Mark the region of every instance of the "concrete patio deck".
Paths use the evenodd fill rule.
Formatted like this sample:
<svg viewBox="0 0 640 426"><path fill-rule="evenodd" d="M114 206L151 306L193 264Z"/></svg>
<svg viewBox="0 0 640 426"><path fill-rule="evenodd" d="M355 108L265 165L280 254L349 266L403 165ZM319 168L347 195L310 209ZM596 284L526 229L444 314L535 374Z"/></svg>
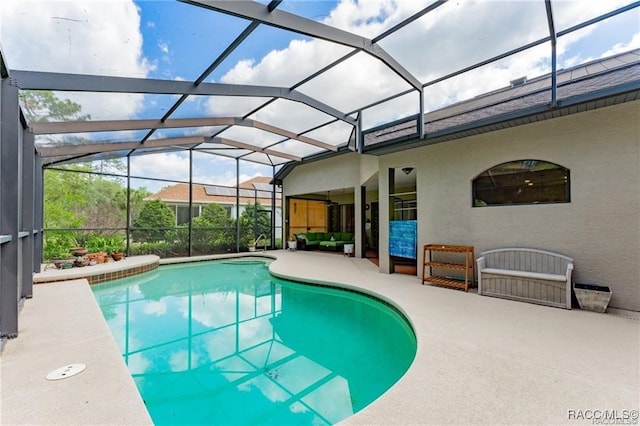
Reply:
<svg viewBox="0 0 640 426"><path fill-rule="evenodd" d="M474 293L422 285L416 276L380 274L369 260L318 252L280 251L267 253L278 258L271 265L272 274L293 279L330 282L372 293L394 304L407 315L416 332L418 347L415 360L401 380L375 402L342 423L355 424L593 424L592 417L606 412L637 419L640 400L640 313L610 309L607 314L553 308L480 296ZM151 424L150 419L86 281L77 280L34 286L34 298L27 301L20 315L20 336L7 343L0 359L1 385L1 424ZM52 382L44 379L48 372L68 363L85 362L88 369L73 378Z"/></svg>

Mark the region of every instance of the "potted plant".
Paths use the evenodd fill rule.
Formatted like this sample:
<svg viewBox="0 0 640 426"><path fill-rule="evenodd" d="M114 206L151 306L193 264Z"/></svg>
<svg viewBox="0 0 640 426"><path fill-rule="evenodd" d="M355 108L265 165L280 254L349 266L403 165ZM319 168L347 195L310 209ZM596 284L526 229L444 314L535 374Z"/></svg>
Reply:
<svg viewBox="0 0 640 426"><path fill-rule="evenodd" d="M58 269L65 269L70 267L74 265L75 258L71 255L68 247L61 247L55 250L51 248L50 252L53 257L53 262L54 266Z"/></svg>
<svg viewBox="0 0 640 426"><path fill-rule="evenodd" d="M43 255L45 260L52 261L58 270L66 265L73 266L74 258L70 252L71 248L79 245L73 236L63 233L50 233L45 238L44 251Z"/></svg>
<svg viewBox="0 0 640 426"><path fill-rule="evenodd" d="M69 249L69 252L75 257L80 257L85 255L89 252L88 251L85 247L73 247Z"/></svg>
<svg viewBox="0 0 640 426"><path fill-rule="evenodd" d="M288 243L288 249L291 251L295 251L297 248L297 241L295 237L295 235L290 235Z"/></svg>
<svg viewBox="0 0 640 426"><path fill-rule="evenodd" d="M124 241L121 237L115 236L107 238L107 247L106 251L112 257L114 261L119 261L124 257L124 253L125 247Z"/></svg>
<svg viewBox="0 0 640 426"><path fill-rule="evenodd" d="M107 261L107 241L105 237L99 235L91 235L87 241L86 245L89 252L87 255L89 259L97 263L103 263Z"/></svg>

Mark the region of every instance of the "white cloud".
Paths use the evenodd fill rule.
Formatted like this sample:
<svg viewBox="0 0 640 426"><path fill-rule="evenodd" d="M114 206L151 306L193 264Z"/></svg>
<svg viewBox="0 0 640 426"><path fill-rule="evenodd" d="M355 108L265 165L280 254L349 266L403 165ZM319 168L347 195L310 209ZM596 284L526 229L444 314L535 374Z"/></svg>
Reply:
<svg viewBox="0 0 640 426"><path fill-rule="evenodd" d="M167 43L165 42L158 42L158 46L161 51L166 54L170 53L169 52L169 47Z"/></svg>
<svg viewBox="0 0 640 426"><path fill-rule="evenodd" d="M601 15L631 3L629 0L609 0L605 1L587 0L552 0L552 7L556 29L559 31L563 30L587 20Z"/></svg>
<svg viewBox="0 0 640 426"><path fill-rule="evenodd" d="M4 53L11 69L135 77L146 77L153 66L142 56L142 40L139 11L132 0L86 1L3 0L0 12L1 32ZM116 116L123 118L133 117L144 105L143 96L115 95L95 95L74 93L63 96L82 105L84 113L90 114L94 120Z"/></svg>
<svg viewBox="0 0 640 426"><path fill-rule="evenodd" d="M187 152L170 152L168 153L156 153L131 157L131 175L140 176L188 182L189 156ZM193 182L200 184L208 184L236 187L235 160L230 158L194 152L193 160ZM258 176L271 176L271 167L249 162L241 162L240 169L240 183ZM131 184L136 188L143 186L152 192L158 192L161 188L174 184L169 182L135 179Z"/></svg>
<svg viewBox="0 0 640 426"><path fill-rule="evenodd" d="M198 355L195 351L191 352L182 349L175 352L171 353L169 359L169 364L172 372L184 371L188 371L190 363L197 365L198 361Z"/></svg>
<svg viewBox="0 0 640 426"><path fill-rule="evenodd" d="M211 175L209 171L209 173L203 173L198 176L194 175L194 182L215 185L234 187L236 186L236 177L235 172L231 171L226 171L221 174ZM257 172L252 174L240 173L239 180L243 182L259 176L270 176L270 174L262 173Z"/></svg>
<svg viewBox="0 0 640 426"><path fill-rule="evenodd" d="M379 43L423 83L547 36L548 30L544 2L490 1L449 2ZM358 108L410 87L396 73L368 55L358 54L330 71L297 89L345 112ZM547 43L439 84L427 88L426 105L428 111L509 85L510 80L523 76L531 78L550 72L550 47ZM248 59L240 62L220 80L227 83L289 85L300 80L319 68L318 63L329 63L316 58L335 58L349 50L317 40L293 40L286 49L272 51L260 60ZM427 1L379 0L341 0L322 22L371 38L431 3ZM626 4L625 0L607 2L585 1L554 1L553 5L557 28L566 28ZM369 122L377 124L415 113L417 105L392 103L378 107L368 115ZM298 130L301 126L300 117L289 108L279 111L273 109L261 112L262 121L277 121L281 127ZM592 30L582 30L564 38L564 49L588 36ZM637 43L635 37L633 43L616 45L608 53L620 51Z"/></svg>
<svg viewBox="0 0 640 426"><path fill-rule="evenodd" d="M218 117L242 117L259 106L264 104L271 98L249 97L213 96L212 97L204 96L190 96L188 99L202 100L205 108L210 115Z"/></svg>
<svg viewBox="0 0 640 426"><path fill-rule="evenodd" d="M250 81L256 84L275 86L290 86L314 72L319 68L330 63L339 57L347 53L350 49L320 40L307 41L307 40L294 39L289 43L288 47L282 50L272 50L259 61L252 59L244 59L239 62L220 79L222 83L241 83Z"/></svg>
<svg viewBox="0 0 640 426"><path fill-rule="evenodd" d="M143 312L148 315L161 316L167 313L167 306L164 300L159 301L150 301L145 304L143 308Z"/></svg>
<svg viewBox="0 0 640 426"><path fill-rule="evenodd" d="M329 25L358 34L365 37L372 38L389 28L403 19L413 14L431 2L422 2L414 0L409 1L391 0L368 0L364 1L346 0L342 0L323 22Z"/></svg>
<svg viewBox="0 0 640 426"><path fill-rule="evenodd" d="M172 152L166 153L149 154L131 157L131 175L182 181L188 181L189 171L189 157L187 152ZM164 187L166 184L162 184Z"/></svg>
<svg viewBox="0 0 640 426"><path fill-rule="evenodd" d="M628 43L621 42L616 44L599 56L602 58L610 56L617 54L634 49L640 48L640 32L636 33Z"/></svg>
<svg viewBox="0 0 640 426"><path fill-rule="evenodd" d="M635 34L634 34L628 42L623 42L617 43L607 50L596 56L591 55L585 56L580 52L574 55L566 57L561 57L559 63L559 68L568 68L600 58L605 58L631 50L640 48L640 32ZM564 43L563 45L563 51L566 50Z"/></svg>

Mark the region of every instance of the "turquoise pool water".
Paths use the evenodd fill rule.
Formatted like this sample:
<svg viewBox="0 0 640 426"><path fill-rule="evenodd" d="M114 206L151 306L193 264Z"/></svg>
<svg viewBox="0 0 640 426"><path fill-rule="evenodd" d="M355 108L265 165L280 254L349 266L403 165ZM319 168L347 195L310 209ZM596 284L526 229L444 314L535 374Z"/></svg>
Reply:
<svg viewBox="0 0 640 426"><path fill-rule="evenodd" d="M94 286L93 291L155 424L294 425L334 424L350 416L374 401L403 375L414 358L416 347L415 336L403 317L390 307L365 295L331 288L293 283L273 277L268 273L268 263L261 261L236 260L204 262L167 266L141 275Z"/></svg>

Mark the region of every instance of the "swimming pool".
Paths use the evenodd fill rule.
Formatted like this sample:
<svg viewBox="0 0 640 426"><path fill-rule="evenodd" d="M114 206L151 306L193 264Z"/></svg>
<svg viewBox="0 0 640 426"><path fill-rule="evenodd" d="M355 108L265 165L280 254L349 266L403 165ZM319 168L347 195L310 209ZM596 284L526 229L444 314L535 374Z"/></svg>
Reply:
<svg viewBox="0 0 640 426"><path fill-rule="evenodd" d="M366 295L324 286L305 285L276 278L268 273L268 261L241 259L162 266L151 272L91 287L155 424L333 424L345 419L371 403L389 388L406 372L416 353L415 336L405 319L393 308Z"/></svg>

